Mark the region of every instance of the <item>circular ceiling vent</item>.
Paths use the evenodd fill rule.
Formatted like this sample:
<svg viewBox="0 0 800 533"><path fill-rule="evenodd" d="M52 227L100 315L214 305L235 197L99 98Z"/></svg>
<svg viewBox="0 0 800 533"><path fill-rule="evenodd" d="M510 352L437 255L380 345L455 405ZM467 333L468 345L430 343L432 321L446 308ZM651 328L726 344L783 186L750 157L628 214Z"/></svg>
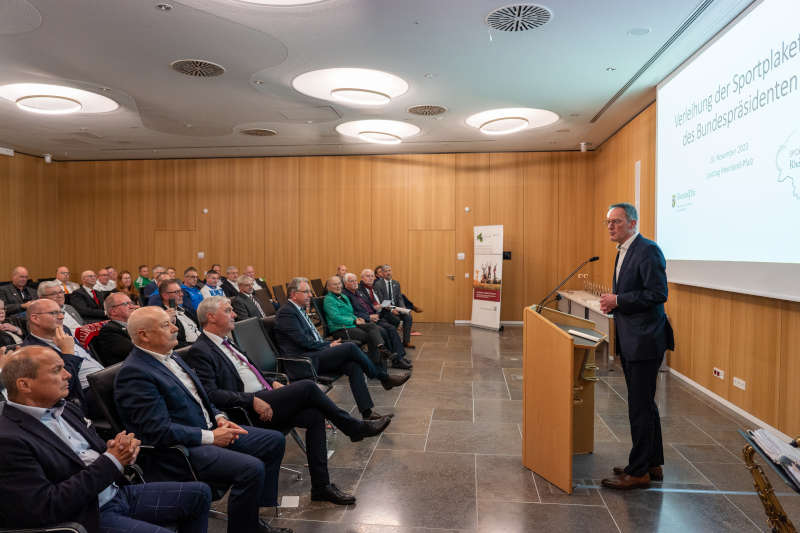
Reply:
<svg viewBox="0 0 800 533"><path fill-rule="evenodd" d="M248 129L240 130L240 134L246 135L264 137L268 137L277 135L277 131L271 129L263 128L250 128Z"/></svg>
<svg viewBox="0 0 800 533"><path fill-rule="evenodd" d="M188 59L184 60L179 60L171 63L171 67L176 71L189 76L198 77L214 77L222 75L225 71L223 67L217 64L208 61L196 59Z"/></svg>
<svg viewBox="0 0 800 533"><path fill-rule="evenodd" d="M540 27L550 21L552 14L550 10L540 5L527 4L515 4L502 7L490 12L486 17L486 24L491 28L502 31L515 32L524 31Z"/></svg>
<svg viewBox="0 0 800 533"><path fill-rule="evenodd" d="M415 115L426 116L434 116L442 114L446 112L447 108L443 106L435 105L416 105L408 108L408 112Z"/></svg>

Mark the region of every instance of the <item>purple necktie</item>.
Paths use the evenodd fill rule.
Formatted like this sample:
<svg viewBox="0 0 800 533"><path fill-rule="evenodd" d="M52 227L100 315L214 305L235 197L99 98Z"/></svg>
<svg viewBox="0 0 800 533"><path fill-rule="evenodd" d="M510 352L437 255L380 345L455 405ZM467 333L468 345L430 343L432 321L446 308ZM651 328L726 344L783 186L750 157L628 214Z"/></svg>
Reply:
<svg viewBox="0 0 800 533"><path fill-rule="evenodd" d="M227 338L224 338L222 343L233 355L247 366L256 376L258 380L261 384L267 390L272 390L272 388L259 371L242 355L231 345Z"/></svg>

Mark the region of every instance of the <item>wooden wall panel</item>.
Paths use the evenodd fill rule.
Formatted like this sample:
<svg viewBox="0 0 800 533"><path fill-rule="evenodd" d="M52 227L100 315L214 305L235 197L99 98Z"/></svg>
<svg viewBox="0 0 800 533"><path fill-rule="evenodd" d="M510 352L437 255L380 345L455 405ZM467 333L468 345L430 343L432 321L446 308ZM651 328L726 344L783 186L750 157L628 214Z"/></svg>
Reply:
<svg viewBox="0 0 800 533"><path fill-rule="evenodd" d="M299 229L299 218L307 211L311 210L314 206L305 206L301 203L299 195L299 170L300 158L268 158L263 160L262 168L264 172L262 178L265 183L265 195L263 199L262 219L265 235L265 264L255 264L258 273L272 285L288 282L292 277L297 276L300 270L299 251L302 244Z"/></svg>
<svg viewBox="0 0 800 533"><path fill-rule="evenodd" d="M454 215L455 201L455 154L434 154L405 156L408 167L408 192L409 230L455 230L455 219Z"/></svg>
<svg viewBox="0 0 800 533"><path fill-rule="evenodd" d="M687 336L685 332L681 335L681 345L692 343L692 375L698 383L723 397L727 396L729 384L733 376L729 376L723 381L713 375L714 367L725 370L731 369L732 317L732 294L700 288L693 288L692 313L691 335ZM681 330L687 326L681 322Z"/></svg>
<svg viewBox="0 0 800 533"><path fill-rule="evenodd" d="M782 302L781 311L781 334L779 351L780 359L778 370L778 388L779 392L778 403L778 415L777 426L790 436L800 436L800 389L797 376L800 375L800 302Z"/></svg>
<svg viewBox="0 0 800 533"><path fill-rule="evenodd" d="M554 160L556 154L544 153L528 153L524 165L524 266L524 299L521 306L536 304L558 284L560 247L559 234L561 230L560 213L569 214L573 213L572 205L560 205L558 173Z"/></svg>
<svg viewBox="0 0 800 533"><path fill-rule="evenodd" d="M409 235L409 246L418 256L417 260L409 262L408 280L402 287L404 293L410 295L415 305L424 309L424 313L413 315L416 322L449 322L454 314L456 282L446 277L454 272L455 264L455 230L410 230Z"/></svg>
<svg viewBox="0 0 800 533"><path fill-rule="evenodd" d="M555 276L550 278L545 285L551 287L555 285L582 262L595 255L599 254L593 241L593 233L600 224L593 216L593 203L594 181L590 166L596 155L589 153L567 153L562 152L552 154L558 183L558 237L552 249L557 250L558 263ZM583 289L583 282L576 276L563 287L567 289ZM582 272L593 274L594 264L588 264Z"/></svg>
<svg viewBox="0 0 800 533"><path fill-rule="evenodd" d="M392 264L393 276L407 285L409 263L418 259L418 251L409 250L409 241L408 176L410 171L407 161L408 156L378 156L371 159L372 207L372 254L375 264L382 263ZM413 302L416 295L408 294Z"/></svg>

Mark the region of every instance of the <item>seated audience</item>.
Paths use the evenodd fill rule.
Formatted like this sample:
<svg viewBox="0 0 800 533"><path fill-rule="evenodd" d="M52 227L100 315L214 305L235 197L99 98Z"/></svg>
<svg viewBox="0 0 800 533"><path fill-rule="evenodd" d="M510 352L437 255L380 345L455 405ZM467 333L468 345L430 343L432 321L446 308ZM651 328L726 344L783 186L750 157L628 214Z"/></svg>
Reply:
<svg viewBox="0 0 800 533"><path fill-rule="evenodd" d="M119 275L119 278L116 289L119 292L125 293L133 300L138 301L139 297L138 291L135 287L131 273L126 270L122 270Z"/></svg>
<svg viewBox="0 0 800 533"><path fill-rule="evenodd" d="M309 359L318 373L338 372L348 375L351 392L364 419L377 419L383 416L372 410L374 405L364 377L377 378L387 390L403 384L409 379L409 375L390 375L383 369L376 368L365 354L353 343L343 343L338 339L332 342L325 341L313 325L305 310L310 300L310 290L308 282L301 278L294 278L288 287L288 301L276 313L275 336L281 353L288 355L305 356ZM294 372L304 370L299 365Z"/></svg>
<svg viewBox="0 0 800 533"><path fill-rule="evenodd" d="M111 276L108 267L102 268L97 272L97 281L95 284L94 289L97 291L110 292L116 289L116 285L115 281L111 280Z"/></svg>
<svg viewBox="0 0 800 533"><path fill-rule="evenodd" d="M101 361L106 367L122 361L126 358L133 348L133 343L127 331L127 322L130 315L139 306L135 303L125 294L117 292L109 295L104 302L104 308L109 320L100 330L91 343Z"/></svg>
<svg viewBox="0 0 800 533"><path fill-rule="evenodd" d="M220 279L222 276L221 265L219 264L214 264L210 267L209 271L213 271L220 275ZM202 283L205 284L207 283L207 278L203 279Z"/></svg>
<svg viewBox="0 0 800 533"><path fill-rule="evenodd" d="M228 266L226 270L226 277L220 280L225 297L232 298L238 294L238 282L239 274L238 267L234 266Z"/></svg>
<svg viewBox="0 0 800 533"><path fill-rule="evenodd" d="M70 280L70 276L71 274L69 268L66 266L61 266L57 268L55 279L60 285L64 291L65 294L69 294L81 287L76 283Z"/></svg>
<svg viewBox="0 0 800 533"><path fill-rule="evenodd" d="M23 345L38 345L52 348L64 361L65 367L72 376L70 383L69 399L79 403L84 412L91 418L97 416L99 412L89 385L87 376L103 369L103 366L76 342L74 338L65 332L63 328L63 319L64 313L56 302L46 299L40 299L34 301L28 310L28 325L29 333L23 341Z"/></svg>
<svg viewBox="0 0 800 533"><path fill-rule="evenodd" d="M410 368L414 365L405 357L405 349L394 325L380 318L380 316L370 303L368 294L359 290L359 285L356 275L348 272L345 276L345 287L343 292L349 298L354 314L365 322L374 323L379 327L387 349L393 354L392 363L393 368Z"/></svg>
<svg viewBox="0 0 800 533"><path fill-rule="evenodd" d="M194 267L189 267L184 272L184 281L181 286L184 296L183 300L186 307L196 311L199 304L203 299L202 291L197 286L199 277L198 272Z"/></svg>
<svg viewBox="0 0 800 533"><path fill-rule="evenodd" d="M118 531L157 533L170 530L155 526L174 527L180 533L203 533L207 531L211 492L203 482L128 484L122 473L124 468L137 460L140 442L133 433L122 432L106 443L85 420L79 409L63 400L67 395L70 375L63 362L53 350L38 345L20 349L7 359L0 376L9 396L0 415L0 511L4 527L23 528L44 527L67 521L80 523L91 533Z"/></svg>
<svg viewBox="0 0 800 533"><path fill-rule="evenodd" d="M379 327L375 324L355 316L352 305L347 296L342 293L343 287L341 279L336 275L327 280L326 287L327 293L323 301L324 314L332 337L344 340L355 340L368 344L368 353L373 363L377 366L385 366L384 359L393 359L397 355L390 352L386 347ZM407 365L401 367L408 369Z"/></svg>
<svg viewBox="0 0 800 533"><path fill-rule="evenodd" d="M139 292L145 286L151 282L151 279L149 278L150 272L148 265L147 264L138 266L138 276L134 282L134 286Z"/></svg>
<svg viewBox="0 0 800 533"><path fill-rule="evenodd" d="M13 269L11 273L11 284L0 287L0 297L5 303L6 314L10 317L23 314L31 303L36 299L36 294L34 289L27 285L28 281L28 270L22 266L18 266Z"/></svg>
<svg viewBox="0 0 800 533"><path fill-rule="evenodd" d="M391 267L388 265L383 265L382 270L382 277L374 280L372 286L374 298L382 308L381 313L381 317L388 322L396 326L402 323L403 337L403 343L404 347L413 349L415 347L410 344L410 336L412 324L412 319L410 310L404 307L404 302L400 288L399 283L391 279ZM386 301L390 302L385 308L382 304ZM362 272L362 282L364 280Z"/></svg>
<svg viewBox="0 0 800 533"><path fill-rule="evenodd" d="M109 266L104 267L108 270L109 276L109 280L114 284L114 288L116 288L116 284L117 284L119 280L117 271L114 267L109 265Z"/></svg>
<svg viewBox="0 0 800 533"><path fill-rule="evenodd" d="M140 290L145 303L153 293L157 291L159 280L162 274L166 274L166 268L160 265L155 265L152 270L152 280Z"/></svg>
<svg viewBox="0 0 800 533"><path fill-rule="evenodd" d="M18 326L6 321L5 301L0 300L0 346L6 346L10 345L21 344L25 335L24 331Z"/></svg>
<svg viewBox="0 0 800 533"><path fill-rule="evenodd" d="M86 270L81 275L82 286L70 295L70 303L79 313L86 323L92 323L101 321L105 319L105 313L102 306L106 293L94 290L94 288L97 278L96 274L90 270Z"/></svg>
<svg viewBox="0 0 800 533"><path fill-rule="evenodd" d="M342 264L337 267L336 275L335 273L335 275L340 278L343 284L344 282L344 277L347 273L348 271L346 265Z"/></svg>
<svg viewBox="0 0 800 533"><path fill-rule="evenodd" d="M267 316L257 299L253 296L254 290L254 280L248 276L244 275L238 278L237 283L239 291L237 295L230 301L235 312L237 321L254 317L263 318Z"/></svg>
<svg viewBox="0 0 800 533"><path fill-rule="evenodd" d="M262 278L257 277L254 267L251 265L249 265L244 268L243 274L253 279L254 281L254 291L260 290L265 288L268 286L265 280Z"/></svg>
<svg viewBox="0 0 800 533"><path fill-rule="evenodd" d="M197 376L183 360L171 352L177 343L177 328L164 310L156 307L144 307L134 311L128 319L128 330L135 348L122 364L116 380L115 400L126 429L137 434L143 443L160 447L180 444L188 447L189 459L200 480L208 483L231 486L228 498L228 516L227 529L229 533L251 533L289 530L274 528L259 521L259 507L277 507L278 476L285 445L283 433L272 430L238 425L230 421L214 406Z"/></svg>
<svg viewBox="0 0 800 533"><path fill-rule="evenodd" d="M146 298L145 305L152 306L157 306L161 305L161 299L158 288L163 281L169 280L173 280L165 271L156 275L152 283L143 290L149 290L149 294ZM156 288L151 288L154 284Z"/></svg>
<svg viewBox="0 0 800 533"><path fill-rule="evenodd" d="M177 279L177 272L175 268L173 267L168 267L166 270L167 275L168 273L169 279Z"/></svg>
<svg viewBox="0 0 800 533"><path fill-rule="evenodd" d="M161 300L160 307L166 311L178 329L177 339L179 348L186 346L195 342L201 333L195 310L183 306L183 292L179 283L175 280L165 280L161 282L159 293Z"/></svg>
<svg viewBox="0 0 800 533"><path fill-rule="evenodd" d="M330 483L327 461L325 422L326 418L354 441L379 434L390 424L390 417L372 421L359 421L340 409L311 380L302 380L286 385L266 379L238 346L228 337L234 329L235 313L227 298L218 296L205 299L198 308L198 316L204 332L188 352L187 361L199 377L212 403L218 408L242 407L259 426L283 430L293 427L306 428L306 450L312 485L311 499L346 505L355 503L355 498Z"/></svg>
<svg viewBox="0 0 800 533"><path fill-rule="evenodd" d="M212 296L225 296L224 291L221 287L219 273L214 270L210 270L206 273L205 284L200 291L204 298Z"/></svg>
<svg viewBox="0 0 800 533"><path fill-rule="evenodd" d="M57 303L64 314L63 325L69 329L70 333L74 336L76 330L85 324L85 322L76 309L69 304L65 304L65 295L62 284L57 281L46 281L40 283L37 289L37 296L41 299L48 299Z"/></svg>
<svg viewBox="0 0 800 533"><path fill-rule="evenodd" d="M376 282L377 284L377 280L386 278L385 274L388 267L389 273L389 279L391 279L391 265L380 265L375 268L375 272ZM402 294L402 307L413 310L414 312L421 313L423 312L423 309L416 306L409 300L405 294Z"/></svg>

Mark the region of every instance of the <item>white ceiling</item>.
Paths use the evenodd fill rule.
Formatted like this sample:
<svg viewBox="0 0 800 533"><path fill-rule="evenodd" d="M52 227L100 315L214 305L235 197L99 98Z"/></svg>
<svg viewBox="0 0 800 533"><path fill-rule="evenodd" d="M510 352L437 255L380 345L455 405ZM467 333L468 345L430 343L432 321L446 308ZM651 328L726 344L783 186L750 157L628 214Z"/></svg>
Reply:
<svg viewBox="0 0 800 533"><path fill-rule="evenodd" d="M58 160L287 155L576 150L582 140L597 146L655 99L655 85L747 6L752 0L715 0L594 124L592 118L706 0L545 0L537 3L553 11L552 20L538 29L515 33L490 30L483 20L490 11L513 2L506 0L329 0L306 7L260 7L234 0L0 0L0 84L22 82L58 83L100 92L121 104L114 113L43 116L22 112L12 103L0 98L0 144L32 155L51 153ZM304 96L291 87L291 79L305 71L334 67L376 68L398 75L410 84L409 91L380 109L357 108ZM562 117L554 125L501 137L487 137L464 123L468 115L495 107L536 107L554 111ZM423 131L397 146L374 145L339 135L334 128L343 121L378 118L412 121ZM225 74L216 78L191 78L169 68L173 60L201 58L225 66ZM438 119L411 115L405 109L418 104L444 105L449 111ZM279 131L275 137L247 137L237 131L252 127L266 127ZM627 30L644 27L653 30L645 36L633 37ZM164 13L155 6L166 1L174 8Z"/></svg>

